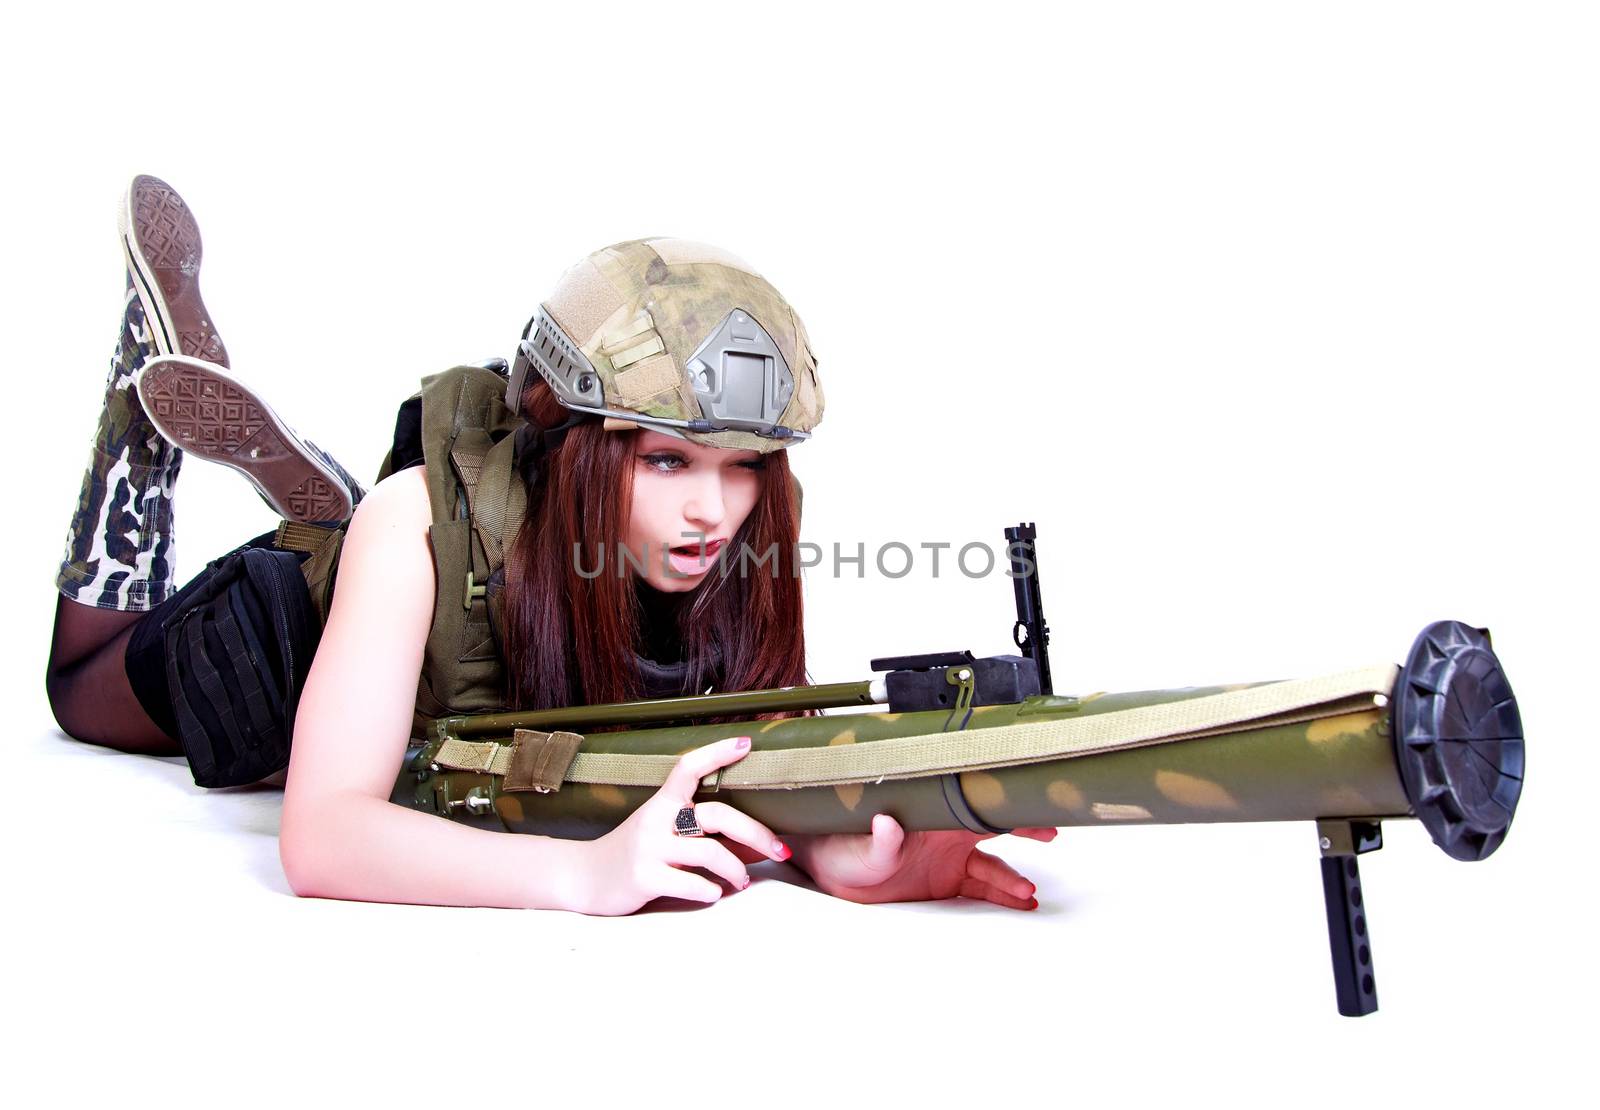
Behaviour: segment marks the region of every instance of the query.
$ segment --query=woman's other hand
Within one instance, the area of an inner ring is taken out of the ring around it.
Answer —
[[[630,914],[657,897],[667,896],[705,902],[716,902],[724,892],[715,882],[679,868],[699,867],[718,875],[738,891],[750,884],[744,859],[708,834],[716,833],[746,848],[751,859],[787,860],[791,851],[763,824],[721,802],[692,803],[702,777],[743,758],[751,748],[748,735],[717,741],[683,754],[658,792],[608,835],[579,845],[583,871],[575,904],[570,907],[585,913],[608,916]],[[708,836],[679,836],[674,830],[678,812],[692,804],[697,824]]]
[[[935,900],[958,896],[989,901],[1012,909],[1037,909],[1036,886],[1001,859],[979,849],[977,843],[996,834],[978,834],[962,830],[915,831],[907,834],[891,815],[880,813],[873,818],[871,833],[794,837],[795,861],[825,893],[859,903]],[[1012,834],[1044,842],[1056,839],[1057,828],[1018,828]]]

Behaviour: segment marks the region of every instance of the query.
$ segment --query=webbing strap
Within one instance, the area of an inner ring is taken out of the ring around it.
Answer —
[[[462,428],[451,447],[450,454],[466,502],[467,514],[480,540],[488,566],[485,578],[503,563],[507,529],[519,524],[526,510],[526,491],[514,467],[515,437],[508,434],[492,445],[489,434],[481,427]]]
[[[219,669],[208,653],[203,632],[203,612],[197,612],[183,624],[189,651],[187,659],[192,674],[202,694],[236,754],[247,750]]]
[[[839,785],[973,771],[1079,756],[1301,722],[1373,708],[1373,695],[1390,695],[1399,669],[1391,663],[1317,678],[1266,684],[1218,694],[1107,713],[832,746],[755,751],[702,782],[707,788],[778,789]],[[678,755],[578,752],[568,769],[564,781],[655,788],[665,781]],[[447,740],[434,759],[442,766],[503,775],[510,764],[512,745]]]
[[[284,520],[279,525],[274,540],[274,547],[280,550],[287,550],[315,555],[330,541],[339,535],[339,530],[303,522]]]
[[[526,511],[526,490],[513,464],[515,447],[514,436],[509,435],[502,438],[485,456],[479,484],[472,508],[474,523],[484,535],[492,564],[497,565],[502,562],[508,527],[519,524]]]
[[[472,742],[452,738],[445,741],[433,757],[433,762],[441,767],[453,770],[477,772],[503,776],[509,771],[515,749],[514,745],[489,742]]]
[[[476,512],[476,493],[485,459],[492,445],[491,437],[485,429],[479,426],[461,427],[449,445],[449,456],[466,501],[466,515],[471,516]]]
[[[250,632],[248,625],[242,626],[233,613],[234,596],[231,590],[221,595],[212,608],[216,631],[225,651],[235,687],[239,690],[253,738],[260,742],[272,734],[272,721],[265,688],[256,666],[267,667],[265,652],[257,639]]]

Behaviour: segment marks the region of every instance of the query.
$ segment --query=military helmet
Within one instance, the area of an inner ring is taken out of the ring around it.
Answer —
[[[822,417],[824,400],[804,326],[784,298],[746,263],[717,247],[681,239],[659,238],[623,242],[597,251],[569,269],[525,329],[508,383],[507,405],[516,412],[532,371],[545,379],[562,405],[574,412],[617,420],[717,447],[771,452],[807,438]]]

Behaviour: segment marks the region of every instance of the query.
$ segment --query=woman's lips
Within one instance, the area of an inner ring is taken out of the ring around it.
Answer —
[[[704,573],[726,542],[721,539],[705,543],[703,557],[701,546],[697,544],[687,545],[681,548],[668,549],[668,561],[677,573],[685,575],[698,575]]]

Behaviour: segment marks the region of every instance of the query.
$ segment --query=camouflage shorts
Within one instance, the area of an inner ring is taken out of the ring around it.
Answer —
[[[148,611],[173,593],[173,489],[183,452],[165,441],[147,420],[133,386],[135,374],[153,352],[141,305],[129,280],[120,339],[112,357],[103,409],[57,579],[58,590],[80,604],[121,611]]]

